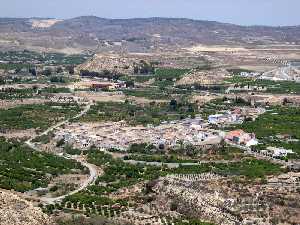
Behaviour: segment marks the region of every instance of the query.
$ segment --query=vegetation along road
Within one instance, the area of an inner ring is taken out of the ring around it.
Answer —
[[[65,195],[52,198],[48,197],[41,198],[40,200],[47,204],[52,204],[61,200],[70,195],[72,195],[79,192],[87,187],[95,181],[97,176],[97,171],[94,165],[88,163],[83,159],[79,157],[75,157],[67,155],[63,155],[63,157],[67,159],[71,159],[75,160],[80,163],[89,170],[89,175],[88,179],[81,183],[81,185],[75,190]],[[65,120],[60,122],[49,128],[38,136],[47,135],[55,129],[67,123],[72,119],[76,119],[86,114],[89,110],[93,103],[89,102],[81,112],[75,116],[70,119]],[[32,137],[32,138],[26,141],[26,144],[33,149],[37,151],[43,151],[37,147],[35,143],[32,142],[35,137]]]

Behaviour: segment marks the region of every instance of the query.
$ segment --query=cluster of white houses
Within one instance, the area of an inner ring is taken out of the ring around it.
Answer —
[[[210,124],[221,125],[240,124],[246,119],[244,118],[250,118],[254,121],[259,115],[264,113],[266,109],[260,108],[243,107],[241,108],[235,108],[231,110],[228,110],[222,113],[211,115],[208,117],[208,121]]]
[[[274,158],[278,158],[287,157],[289,153],[290,154],[294,154],[293,150],[286,149],[282,148],[279,148],[270,146],[265,149],[267,150],[262,150],[261,153],[267,156],[270,156]]]
[[[209,125],[203,122],[201,118],[197,118],[193,119],[189,119],[178,121],[173,121],[169,123],[164,123],[156,127],[152,126],[145,127],[143,126],[128,126],[125,121],[115,122],[91,123],[75,123],[65,126],[65,128],[56,132],[56,139],[64,139],[66,143],[68,143],[82,149],[87,149],[92,146],[96,146],[100,148],[115,148],[125,150],[131,145],[135,143],[147,143],[159,146],[164,146],[164,148],[170,148],[181,145],[191,145],[203,147],[213,145],[217,145],[222,141],[222,137],[217,133],[205,128]]]
[[[178,147],[186,145],[191,145],[205,149],[218,145],[224,140],[232,143],[249,147],[258,144],[254,134],[249,134],[241,130],[232,131],[227,133],[215,131],[209,129],[209,124],[204,122],[199,116],[194,119],[189,118],[184,120],[168,122],[162,124],[158,126],[129,126],[125,121],[115,122],[89,123],[74,123],[66,125],[64,128],[56,132],[56,139],[59,140],[64,139],[65,142],[77,148],[84,149],[88,149],[92,146],[108,149],[113,148],[124,150],[128,149],[132,144],[141,143],[149,143],[161,148],[162,145],[165,149]]]
[[[219,125],[236,123],[240,123],[247,117],[254,119],[260,114],[264,112],[264,109],[258,108],[237,108],[231,111],[228,111],[223,114],[210,115],[207,123],[199,117],[169,122],[164,122],[158,126],[148,125],[147,127],[143,126],[129,126],[126,121],[112,122],[86,123],[69,123],[55,133],[55,137],[58,141],[62,139],[67,143],[77,148],[86,150],[93,146],[100,148],[109,149],[114,148],[126,151],[132,144],[148,143],[163,149],[170,149],[190,145],[204,149],[220,145],[223,140],[227,143],[236,145],[246,149],[259,144],[254,133],[248,133],[240,129],[226,132],[209,129],[211,124]],[[275,158],[280,158],[285,157],[289,154],[294,154],[293,150],[288,150],[281,148],[269,147],[259,153]]]

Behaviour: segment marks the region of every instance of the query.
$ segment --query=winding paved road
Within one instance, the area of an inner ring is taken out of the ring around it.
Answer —
[[[77,193],[86,188],[90,185],[94,183],[97,177],[97,170],[93,164],[90,164],[77,157],[74,157],[67,155],[63,157],[69,159],[73,159],[82,164],[83,166],[88,168],[89,170],[89,178],[82,183],[77,189],[64,195],[57,197],[42,197],[40,200],[45,203],[48,204],[53,204],[62,200],[66,197]]]
[[[81,165],[89,169],[89,178],[85,181],[75,190],[67,194],[57,197],[52,197],[54,198],[48,197],[44,197],[40,198],[40,200],[47,204],[52,204],[61,200],[70,195],[71,195],[75,194],[89,186],[90,184],[94,183],[97,177],[97,170],[93,164],[89,164],[79,157],[72,156],[68,155],[62,155],[56,154],[67,159],[71,159],[75,160],[80,163],[81,163]],[[66,120],[60,122],[52,126],[42,133],[35,137],[30,138],[30,139],[25,142],[29,147],[37,151],[43,151],[37,147],[35,143],[32,142],[34,138],[49,134],[51,132],[55,129],[67,123],[72,119],[76,119],[82,116],[88,112],[90,108],[93,104],[94,103],[90,102],[89,103],[80,113],[73,117]]]
[[[82,190],[86,188],[90,185],[94,183],[97,177],[97,170],[95,165],[87,163],[86,161],[78,156],[64,155],[62,157],[75,160],[80,163],[85,167],[89,169],[89,178],[82,183],[77,189],[64,195],[56,197],[43,197],[39,199],[46,204],[53,204],[62,200],[66,197],[77,193]],[[131,160],[125,160],[125,162],[132,164],[143,164],[147,165],[160,166],[164,165],[170,168],[176,168],[181,165],[186,166],[199,165],[202,163],[208,163],[212,162],[219,163],[226,163],[235,162],[235,160],[230,161],[230,160],[206,161],[200,161],[196,163],[171,163],[155,162],[151,162]],[[85,108],[85,109],[75,116],[69,119],[63,121],[49,128],[38,136],[46,135],[50,132],[59,127],[67,123],[72,119],[75,119],[80,117],[87,113],[93,103],[91,101]],[[247,154],[253,155],[257,158],[263,158],[262,154],[258,154],[251,151],[251,149],[240,145],[236,145],[232,143],[227,143],[233,146],[241,149]],[[35,137],[32,138],[25,142],[28,146],[37,151],[43,151],[32,142]],[[268,160],[272,160],[274,162],[279,163],[285,166],[291,165],[289,163],[281,161],[283,160],[270,159],[268,156]],[[107,153],[112,155],[113,154],[105,149],[100,149]],[[212,130],[216,132],[220,132],[222,131],[216,130]]]

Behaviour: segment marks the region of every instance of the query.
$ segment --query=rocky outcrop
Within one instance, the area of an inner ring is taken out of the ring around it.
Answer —
[[[106,71],[108,71],[112,73],[131,74],[134,72],[134,64],[139,61],[137,59],[127,57],[123,57],[119,55],[109,54],[105,55],[97,54],[92,59],[81,65],[76,68],[76,69],[79,73],[81,70],[86,70],[100,73]]]
[[[181,79],[177,82],[176,81],[176,85],[192,85],[196,84],[201,85],[216,85],[221,84],[223,83],[225,78],[229,76],[229,72],[224,69],[213,69],[211,70],[193,70],[187,74]]]
[[[20,198],[16,195],[5,191],[0,191],[0,225],[52,225],[54,224],[48,216],[42,212],[39,208],[35,207],[29,202]]]

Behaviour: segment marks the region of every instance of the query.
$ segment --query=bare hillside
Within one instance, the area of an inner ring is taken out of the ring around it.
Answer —
[[[35,207],[30,203],[20,198],[16,195],[5,191],[0,191],[0,225],[9,225],[7,224],[14,225],[53,225],[53,224],[47,215],[42,212],[41,209]]]
[[[246,45],[248,46],[264,44],[300,44],[300,26],[286,27],[248,26],[241,26],[209,21],[202,21],[187,19],[154,18],[142,19],[106,19],[95,17],[79,17],[71,19],[64,20],[46,19],[40,19],[36,18],[32,19],[22,19],[4,18],[0,19],[0,45],[1,49],[10,48],[27,48],[39,50],[75,50],[110,50],[149,51],[160,47],[173,46],[191,46],[197,44],[241,45]]]

